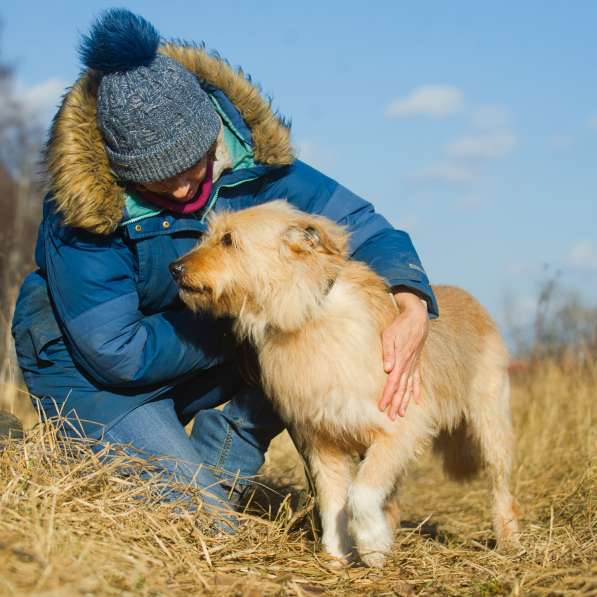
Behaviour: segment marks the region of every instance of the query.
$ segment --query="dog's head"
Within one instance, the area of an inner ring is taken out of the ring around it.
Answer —
[[[303,213],[293,208],[287,202],[278,200],[236,212],[222,212],[210,217],[208,231],[195,249],[170,265],[170,270],[179,287],[182,300],[193,310],[209,311],[218,316],[231,316],[245,322],[247,326],[269,326],[286,331],[298,329],[309,317],[315,315],[347,257],[348,232],[328,219]]]

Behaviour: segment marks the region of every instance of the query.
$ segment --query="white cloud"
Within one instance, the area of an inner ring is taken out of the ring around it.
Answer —
[[[465,184],[476,178],[480,174],[481,160],[491,160],[503,157],[514,151],[519,144],[519,138],[511,127],[512,117],[510,110],[504,105],[497,103],[482,104],[475,107],[465,106],[463,92],[456,87],[447,85],[427,85],[415,89],[406,97],[397,99],[387,107],[386,116],[392,118],[404,118],[417,115],[440,117],[462,111],[476,130],[456,138],[444,147],[443,156],[438,162],[417,170],[410,176],[411,180],[422,183]],[[480,205],[480,199],[473,197],[464,197],[456,205],[457,209],[466,210],[477,209]]]
[[[487,104],[477,108],[472,112],[471,121],[474,127],[484,129],[508,128],[511,124],[512,118],[510,111],[507,107],[499,104]]]
[[[597,131],[597,114],[591,114],[587,119],[587,124],[590,129]]]
[[[393,100],[387,107],[385,113],[387,118],[406,118],[414,116],[420,116],[443,117],[459,111],[463,108],[464,100],[462,91],[453,86],[447,85],[425,85],[413,89],[406,97]]]
[[[15,86],[15,98],[23,103],[25,114],[28,116],[36,116],[45,122],[49,121],[54,114],[58,106],[61,97],[64,93],[66,89],[66,83],[57,77],[53,77],[42,82],[28,87],[18,80]]]
[[[455,158],[474,159],[492,159],[504,156],[512,152],[518,144],[518,138],[512,131],[496,131],[483,134],[463,136],[455,140],[448,145],[446,149],[448,155]]]
[[[597,270],[597,250],[589,240],[581,240],[573,245],[568,254],[566,260],[569,266],[579,269],[586,270]]]
[[[411,179],[420,183],[437,183],[460,184],[468,182],[474,178],[474,174],[468,166],[461,164],[457,164],[449,162],[441,162],[419,170],[411,175]]]

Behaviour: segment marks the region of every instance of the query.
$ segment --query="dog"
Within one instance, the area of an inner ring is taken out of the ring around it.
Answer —
[[[236,212],[221,212],[211,217],[206,235],[194,250],[169,266],[183,300],[191,309],[234,318],[234,331],[239,341],[251,341],[257,352],[264,391],[288,426],[312,473],[323,530],[322,541],[325,551],[342,564],[349,562],[355,546],[361,560],[369,566],[382,567],[393,542],[394,529],[399,522],[398,490],[409,464],[430,444],[443,456],[444,469],[460,481],[476,473],[481,464],[486,464],[492,481],[493,523],[499,548],[518,545],[517,507],[509,487],[513,448],[507,349],[492,319],[476,300],[461,289],[448,286],[434,286],[441,317],[430,322],[428,335],[421,356],[422,404],[411,406],[406,417],[393,421],[377,407],[388,374],[383,371],[381,333],[399,313],[385,281],[363,263],[348,259],[348,231],[325,218],[298,211],[284,201],[277,200]]]

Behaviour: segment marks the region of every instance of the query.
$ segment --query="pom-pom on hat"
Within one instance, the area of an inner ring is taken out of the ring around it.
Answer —
[[[142,183],[162,180],[178,174],[191,167],[201,159],[216,140],[220,127],[220,120],[209,98],[196,77],[176,61],[158,53],[160,35],[151,23],[125,9],[111,9],[101,14],[81,41],[79,52],[84,65],[102,74],[97,97],[97,121],[104,138],[112,169],[122,181]]]

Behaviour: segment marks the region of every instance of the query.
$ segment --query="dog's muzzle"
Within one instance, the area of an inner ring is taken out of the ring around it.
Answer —
[[[183,264],[179,261],[175,261],[169,264],[169,269],[171,274],[173,278],[176,282],[179,282],[185,272],[185,268]]]
[[[209,295],[213,290],[207,285],[198,283],[194,284],[189,284],[185,278],[188,272],[182,260],[178,260],[171,263],[169,267],[170,272],[174,280],[182,291],[189,292],[197,294]]]

